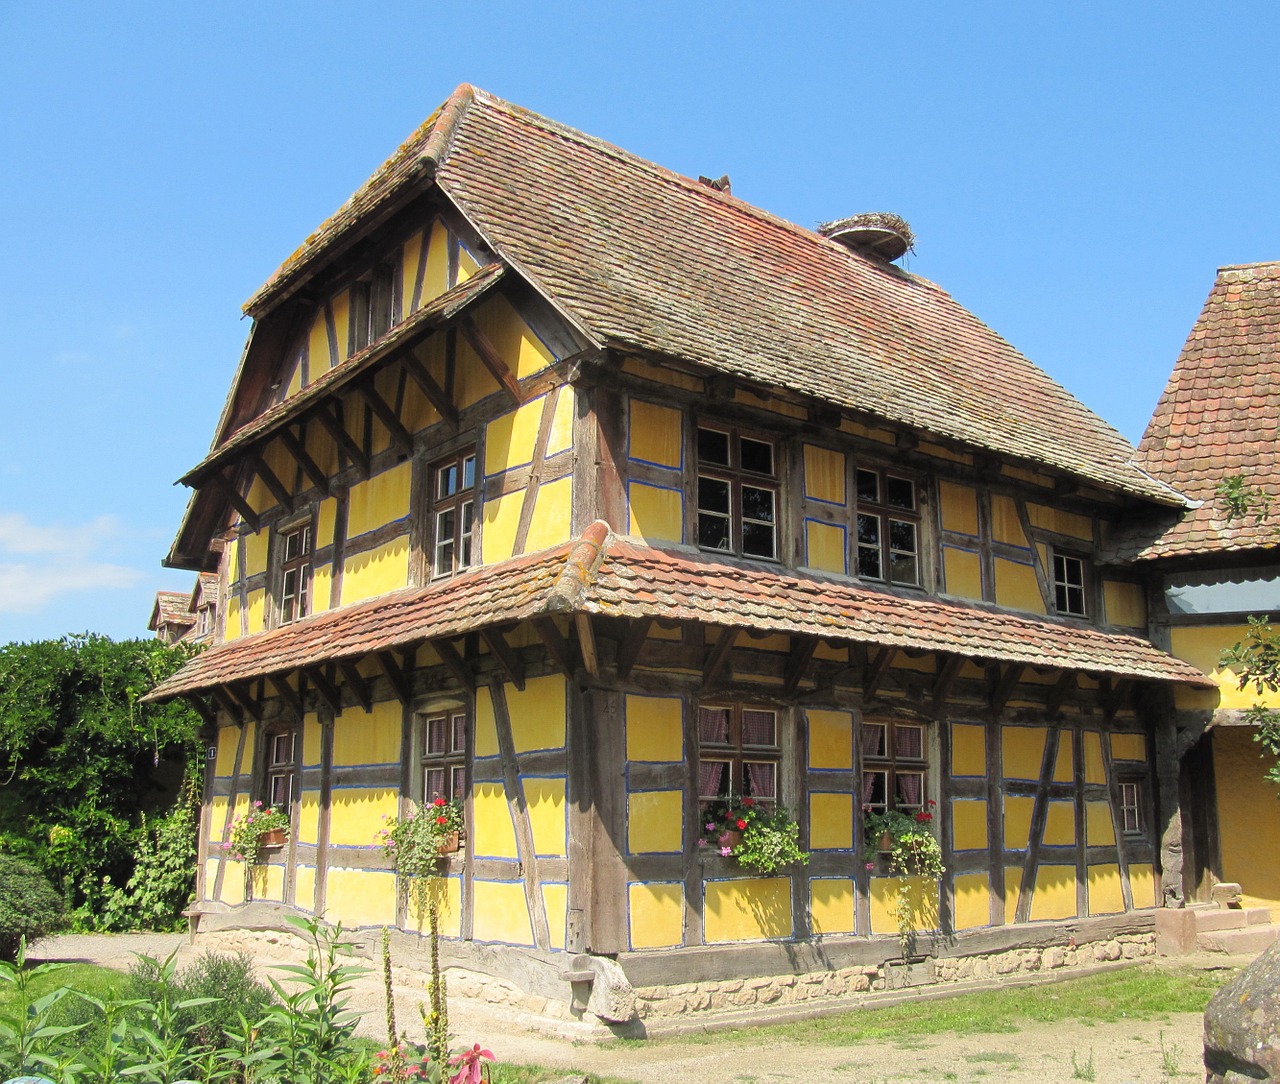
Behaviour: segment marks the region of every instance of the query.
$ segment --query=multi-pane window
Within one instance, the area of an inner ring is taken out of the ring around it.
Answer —
[[[312,556],[312,529],[309,523],[289,529],[281,535],[281,592],[280,623],[286,624],[304,616],[310,611],[311,562]]]
[[[697,543],[702,548],[771,559],[777,558],[777,492],[775,450],[773,443],[730,430],[699,427],[697,435],[698,468],[697,489]]]
[[[1143,834],[1142,801],[1142,788],[1140,782],[1119,782],[1120,812],[1121,833],[1128,835]]]
[[[864,722],[861,726],[860,736],[863,764],[863,774],[861,799],[864,809],[869,812],[883,812],[892,808],[909,813],[925,812],[928,804],[927,735],[924,725],[891,721]]]
[[[271,733],[267,738],[265,791],[266,795],[266,805],[288,810],[291,804],[295,768],[294,755],[294,733],[290,731]]]
[[[1053,552],[1053,578],[1056,613],[1074,616],[1086,616],[1084,563],[1081,558]]]
[[[857,509],[856,522],[857,547],[856,568],[860,577],[898,584],[917,585],[921,582],[919,548],[919,517],[916,489],[914,481],[869,469],[857,469],[856,474]]]
[[[466,767],[467,714],[462,711],[443,711],[427,715],[423,720],[423,738],[421,764],[423,787],[423,803],[429,803],[438,798],[449,800],[466,798]]]
[[[473,555],[476,473],[476,455],[472,449],[432,467],[432,577],[449,576],[471,564]]]
[[[759,803],[770,806],[777,802],[780,747],[777,712],[771,710],[739,705],[729,706],[701,706],[698,711],[699,755],[698,778],[700,808],[727,797],[751,797]]]

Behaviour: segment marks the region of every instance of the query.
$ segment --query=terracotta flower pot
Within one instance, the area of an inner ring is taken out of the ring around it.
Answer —
[[[280,847],[284,845],[287,839],[287,834],[285,829],[271,829],[261,835],[259,843],[260,847],[265,848]]]
[[[459,851],[460,847],[460,835],[458,831],[453,831],[446,834],[441,841],[438,848],[438,852],[442,855],[455,853]]]
[[[894,841],[891,833],[886,831],[881,834],[879,841],[878,848],[879,852],[888,852],[892,850]]]
[[[725,829],[719,835],[717,839],[718,846],[722,848],[727,847],[731,849],[741,843],[742,837],[742,832],[734,829]]]

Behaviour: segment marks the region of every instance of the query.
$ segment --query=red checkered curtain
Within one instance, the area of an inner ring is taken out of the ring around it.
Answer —
[[[920,775],[912,774],[898,774],[897,779],[897,785],[898,795],[903,805],[911,807],[916,807],[921,805],[923,779]]]
[[[727,744],[729,740],[729,710],[724,708],[700,708],[698,717],[699,723],[699,741],[708,744]]]
[[[772,763],[750,762],[746,765],[749,786],[751,795],[761,800],[772,801],[776,798],[775,767]]]
[[[920,727],[898,725],[895,729],[895,752],[898,757],[918,760],[923,758],[923,731]]]
[[[861,740],[860,738],[861,749],[864,756],[884,756],[884,750],[883,746],[885,733],[885,727],[881,724],[863,724],[860,729]]]
[[[722,793],[720,787],[727,764],[722,761],[702,761],[699,766],[699,795],[704,797],[717,795]]]

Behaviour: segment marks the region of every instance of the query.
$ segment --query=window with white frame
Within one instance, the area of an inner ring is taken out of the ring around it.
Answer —
[[[860,737],[863,767],[861,799],[864,811],[878,813],[893,809],[912,814],[927,811],[929,803],[927,729],[923,724],[885,720],[861,722]]]
[[[286,624],[305,616],[310,612],[310,593],[312,573],[312,528],[309,522],[284,529],[280,535],[280,565],[281,571],[280,624]]]
[[[475,515],[475,496],[477,477],[475,449],[468,449],[455,456],[433,465],[431,469],[432,510],[431,574],[433,578],[450,576],[472,564]]]
[[[438,798],[464,800],[466,795],[466,757],[469,716],[462,708],[425,713],[421,718],[422,733],[421,758],[422,800],[425,805]]]
[[[1082,558],[1055,551],[1052,555],[1055,609],[1058,614],[1082,617],[1086,615],[1085,564]]]
[[[920,584],[919,514],[916,486],[912,480],[877,470],[859,468],[856,472],[857,511],[856,516],[856,570],[859,577],[912,586]]]
[[[741,433],[731,428],[709,426],[699,426],[697,433],[697,543],[700,548],[776,560],[778,553],[777,522],[778,490],[776,478],[776,450],[773,442]]]
[[[1143,791],[1141,782],[1134,780],[1118,782],[1120,804],[1119,809],[1119,817],[1122,834],[1131,836],[1144,834],[1143,801]]]
[[[705,705],[698,708],[699,754],[698,781],[700,809],[731,796],[752,798],[761,805],[771,807],[778,802],[779,769],[781,753],[778,714],[775,710],[743,705]]]

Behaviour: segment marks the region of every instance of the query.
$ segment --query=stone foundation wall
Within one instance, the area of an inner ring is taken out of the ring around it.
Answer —
[[[809,1003],[895,988],[883,965],[869,965],[829,971],[636,988],[637,1012],[642,1019],[671,1017],[696,1012],[732,1012],[773,1006]],[[1083,968],[1101,963],[1138,959],[1156,954],[1154,933],[1122,934],[1112,939],[1077,946],[1070,943],[1039,949],[1019,949],[989,954],[935,959],[932,985],[1004,978],[1020,975]]]

